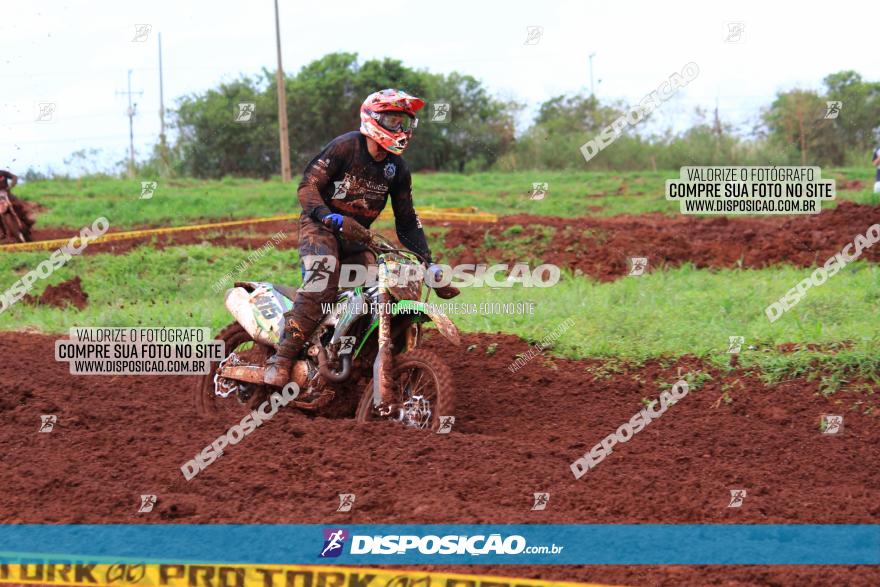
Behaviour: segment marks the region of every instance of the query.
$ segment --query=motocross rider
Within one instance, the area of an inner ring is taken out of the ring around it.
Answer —
[[[16,185],[18,181],[18,177],[9,171],[0,169],[0,190],[9,191]]]
[[[30,227],[34,224],[26,212],[21,202],[11,192],[12,188],[16,186],[18,182],[18,177],[9,171],[0,169],[0,191],[5,191],[13,208],[20,220]],[[6,232],[3,223],[0,221],[0,238],[6,238]]]
[[[367,229],[380,214],[390,195],[398,238],[403,245],[428,261],[428,270],[436,284],[442,277],[440,267],[431,261],[431,254],[420,222],[413,207],[410,170],[400,156],[407,147],[416,123],[416,112],[424,106],[424,101],[401,90],[385,89],[367,96],[360,109],[361,125],[359,131],[352,131],[334,138],[306,167],[297,192],[302,210],[299,223],[299,250],[304,283],[306,273],[305,256],[323,255],[331,261],[319,267],[330,270],[326,286],[320,291],[298,290],[292,309],[285,313],[284,329],[274,355],[268,360],[264,378],[265,384],[281,387],[289,381],[292,364],[323,318],[321,303],[332,303],[335,299],[342,263],[369,265],[375,263],[375,255],[364,246],[342,238],[343,226],[354,221]]]

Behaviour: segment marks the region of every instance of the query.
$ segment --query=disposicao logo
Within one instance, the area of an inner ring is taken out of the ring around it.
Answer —
[[[340,528],[323,529],[324,545],[319,557],[323,558],[338,557],[344,552],[345,541],[351,538],[350,555],[407,555],[413,551],[419,555],[517,555],[533,549],[550,547],[527,547],[525,537],[518,535],[503,537],[499,534],[469,536],[465,535],[424,536],[408,535],[350,535],[348,531]]]

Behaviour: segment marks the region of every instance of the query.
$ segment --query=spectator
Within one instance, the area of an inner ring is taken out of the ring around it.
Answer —
[[[872,163],[877,169],[875,177],[874,193],[880,193],[880,146],[878,146],[873,153],[873,159]]]

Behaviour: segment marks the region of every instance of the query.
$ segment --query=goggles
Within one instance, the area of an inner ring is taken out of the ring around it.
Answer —
[[[383,112],[379,113],[372,113],[372,117],[377,121],[379,125],[391,132],[408,132],[417,126],[417,119],[404,112]]]

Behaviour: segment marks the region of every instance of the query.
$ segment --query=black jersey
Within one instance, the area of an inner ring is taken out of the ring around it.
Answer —
[[[410,171],[401,156],[390,153],[381,161],[376,161],[369,153],[365,138],[359,131],[352,131],[333,139],[306,167],[298,191],[299,199],[305,214],[319,223],[326,214],[337,213],[353,218],[365,227],[369,227],[385,207],[390,196],[395,218],[397,236],[404,246],[430,260],[431,254],[420,222],[413,207]]]

